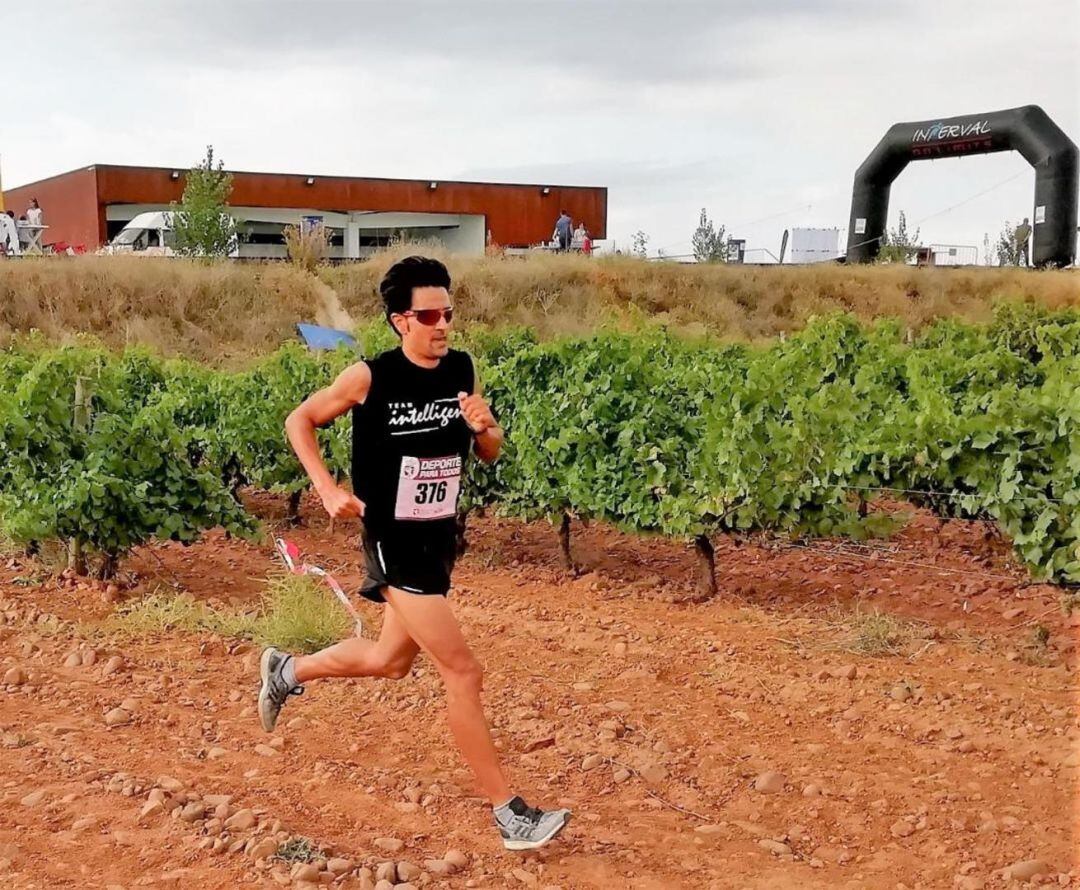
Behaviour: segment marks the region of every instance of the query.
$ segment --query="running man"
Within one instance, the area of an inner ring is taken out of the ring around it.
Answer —
[[[405,678],[422,648],[438,669],[445,685],[449,726],[461,753],[493,808],[494,821],[508,850],[537,849],[552,840],[570,820],[569,810],[541,811],[512,794],[495,749],[481,702],[482,668],[467,644],[447,599],[455,556],[455,522],[462,472],[470,451],[489,464],[498,457],[504,436],[482,394],[470,355],[448,347],[452,320],[449,272],[438,260],[413,256],[392,265],[380,285],[387,320],[401,339],[400,347],[349,367],[328,387],[310,396],[285,421],[289,440],[329,515],[336,519],[362,517],[367,577],[360,592],[370,600],[388,603],[378,640],[348,639],[310,656],[293,656],[271,647],[262,652],[258,710],[264,730],[272,731],[287,697],[303,692],[303,684],[326,677]],[[353,426],[352,473],[353,495],[338,486],[322,460],[315,430],[351,409]]]

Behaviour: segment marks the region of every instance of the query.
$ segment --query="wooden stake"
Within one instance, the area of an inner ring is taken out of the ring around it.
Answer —
[[[559,532],[560,551],[562,559],[563,567],[568,571],[576,575],[578,570],[571,553],[570,542],[571,518],[569,512],[564,512],[562,516]]]

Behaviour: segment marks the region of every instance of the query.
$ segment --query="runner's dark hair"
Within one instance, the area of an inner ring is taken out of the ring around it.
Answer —
[[[435,259],[418,256],[409,256],[392,265],[380,283],[380,290],[388,323],[397,332],[390,320],[392,314],[405,312],[411,308],[413,289],[419,287],[443,287],[449,290],[451,283],[450,275],[444,264]]]

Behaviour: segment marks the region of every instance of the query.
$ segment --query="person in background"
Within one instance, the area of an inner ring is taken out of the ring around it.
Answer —
[[[574,249],[581,250],[585,239],[588,236],[583,222],[579,222],[576,228],[574,229],[572,239],[572,246]]]
[[[561,210],[560,215],[555,226],[555,232],[558,238],[559,246],[559,251],[565,251],[569,249],[572,238],[572,219],[565,210]]]
[[[6,254],[9,256],[17,256],[21,255],[21,250],[14,212],[9,210],[0,216],[0,243],[6,244]]]
[[[36,198],[31,198],[29,207],[26,213],[26,218],[28,223],[33,226],[43,226],[43,213]]]
[[[574,231],[572,244],[573,248],[587,255],[592,253],[592,242],[588,231],[582,220]]]
[[[1017,226],[1014,232],[1014,239],[1016,251],[1016,265],[1021,266],[1028,266],[1028,243],[1031,233],[1031,229],[1028,218],[1024,218],[1021,224]]]

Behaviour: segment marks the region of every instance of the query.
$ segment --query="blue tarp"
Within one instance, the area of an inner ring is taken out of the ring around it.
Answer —
[[[347,332],[317,325],[298,323],[296,327],[300,337],[310,350],[333,350],[343,343],[353,349],[358,349],[357,341]]]

